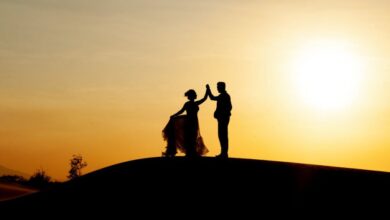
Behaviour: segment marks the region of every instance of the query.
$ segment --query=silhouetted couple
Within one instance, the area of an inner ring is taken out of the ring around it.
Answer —
[[[198,116],[199,106],[206,101],[208,97],[212,100],[217,102],[217,106],[214,115],[218,122],[218,133],[221,149],[221,153],[216,157],[227,158],[228,156],[228,150],[229,146],[228,139],[228,127],[230,119],[232,106],[229,94],[226,91],[226,86],[224,82],[218,82],[217,87],[219,94],[218,96],[214,96],[211,91],[209,85],[206,85],[206,91],[204,97],[197,101],[197,93],[193,90],[188,90],[185,94],[189,101],[185,103],[181,110],[180,110],[172,116],[163,131],[164,138],[167,142],[166,150],[162,155],[169,157],[174,157],[178,150],[184,153],[188,157],[197,157],[205,155],[208,151],[207,147],[206,147],[200,134],[199,127]],[[187,115],[182,115],[185,111]]]

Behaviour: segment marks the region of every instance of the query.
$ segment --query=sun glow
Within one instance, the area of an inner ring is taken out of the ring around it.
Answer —
[[[362,82],[364,65],[358,54],[353,52],[347,45],[338,42],[320,41],[321,42],[310,43],[300,50],[296,57],[293,65],[295,86],[299,96],[307,105],[321,111],[338,111],[352,105],[358,100]]]

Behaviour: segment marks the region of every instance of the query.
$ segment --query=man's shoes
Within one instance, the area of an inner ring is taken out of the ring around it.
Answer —
[[[227,159],[228,158],[228,154],[220,154],[215,156],[217,157],[215,158]]]

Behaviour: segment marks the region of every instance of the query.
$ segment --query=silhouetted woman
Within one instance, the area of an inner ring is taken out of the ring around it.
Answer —
[[[199,109],[199,105],[203,103],[207,98],[207,92],[202,100],[195,101],[197,95],[195,91],[191,89],[186,92],[185,95],[189,101],[186,102],[182,108],[182,109],[170,117],[170,120],[165,128],[164,127],[163,133],[164,139],[167,140],[167,148],[163,155],[169,157],[173,157],[177,153],[177,149],[182,152],[188,157],[202,156],[208,152],[208,150],[204,144],[201,136],[199,130],[198,116],[197,116]],[[186,115],[180,115],[184,113],[186,111]]]

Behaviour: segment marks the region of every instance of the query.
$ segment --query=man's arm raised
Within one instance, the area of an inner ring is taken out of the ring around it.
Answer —
[[[212,94],[211,90],[209,85],[207,84],[206,86],[208,95],[209,96],[211,100],[216,101],[217,99],[217,97]]]

